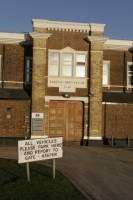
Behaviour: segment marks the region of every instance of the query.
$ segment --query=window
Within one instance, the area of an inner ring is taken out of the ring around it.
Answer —
[[[69,53],[63,53],[61,56],[62,60],[61,65],[61,76],[64,76],[71,77],[72,75],[73,59],[73,54]]]
[[[133,63],[131,62],[127,62],[127,87],[133,87]]]
[[[110,65],[110,61],[103,61],[103,77],[102,82],[103,86],[108,86],[109,84],[109,73]]]
[[[85,77],[86,75],[86,66],[85,68],[86,62],[86,55],[84,54],[76,54],[76,77]]]
[[[57,50],[49,50],[48,63],[48,76],[54,76],[71,77],[86,77],[86,72],[87,56],[87,52],[83,52],[71,50],[68,46],[66,53],[64,50],[59,51]],[[68,47],[70,49],[70,51],[68,51]]]
[[[0,83],[2,80],[2,55],[0,55]]]
[[[48,61],[49,59],[49,63],[48,72],[49,76],[58,76],[59,74],[59,53],[57,52],[49,52],[49,57]]]

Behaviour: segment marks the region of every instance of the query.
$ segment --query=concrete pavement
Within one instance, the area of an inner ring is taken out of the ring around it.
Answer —
[[[59,171],[71,180],[71,181],[88,199],[97,200],[133,200],[133,150],[124,149],[117,148],[95,147],[83,147],[76,145],[64,146],[64,154],[63,158],[56,161],[56,166]],[[16,159],[17,157],[17,147],[0,147],[0,157]],[[42,164],[51,165],[51,161],[43,161]]]

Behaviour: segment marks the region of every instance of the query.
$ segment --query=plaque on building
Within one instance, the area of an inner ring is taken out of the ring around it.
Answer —
[[[32,131],[35,131],[37,132],[40,131],[38,132],[43,131],[44,123],[43,125],[44,121],[44,113],[32,113],[32,122],[31,123],[32,127]]]
[[[85,78],[77,78],[61,77],[48,77],[48,87],[57,87],[59,88],[59,92],[75,92],[76,90],[76,88],[87,88],[87,79]]]

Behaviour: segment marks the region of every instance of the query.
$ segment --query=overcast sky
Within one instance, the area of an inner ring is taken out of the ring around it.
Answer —
[[[33,18],[57,20],[73,21],[77,22],[98,23],[106,23],[106,35],[111,38],[124,39],[133,39],[133,0],[74,0],[0,0],[0,32],[28,32],[32,30],[32,26],[31,21]]]

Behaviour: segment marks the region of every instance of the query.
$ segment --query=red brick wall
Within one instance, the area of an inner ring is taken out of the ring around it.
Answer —
[[[131,61],[131,54],[129,52],[125,52],[125,61],[126,65],[124,70],[124,51],[112,50],[105,50],[104,53],[103,60],[110,60],[110,84],[111,86],[109,90],[108,88],[108,91],[123,91],[124,81],[126,85],[127,80],[126,79],[127,73],[126,75],[127,65],[127,61]],[[104,88],[104,91],[106,91],[107,89]]]
[[[126,104],[122,103],[124,104],[103,104],[103,136],[104,134],[107,138],[111,138],[112,135],[115,138],[121,139],[126,138],[128,137],[133,138],[133,125],[132,121],[133,117],[133,104]]]
[[[23,81],[24,71],[24,48],[19,45],[15,44],[7,44],[5,45],[0,45],[0,54],[2,55],[3,61],[2,59],[3,77],[4,81],[14,81],[21,82]],[[12,87],[18,88],[23,86],[22,84],[16,83],[17,84],[13,83],[9,82],[11,83],[4,83],[5,87]]]
[[[23,137],[28,134],[29,125],[30,109],[30,101],[22,100],[0,100],[0,137]]]

